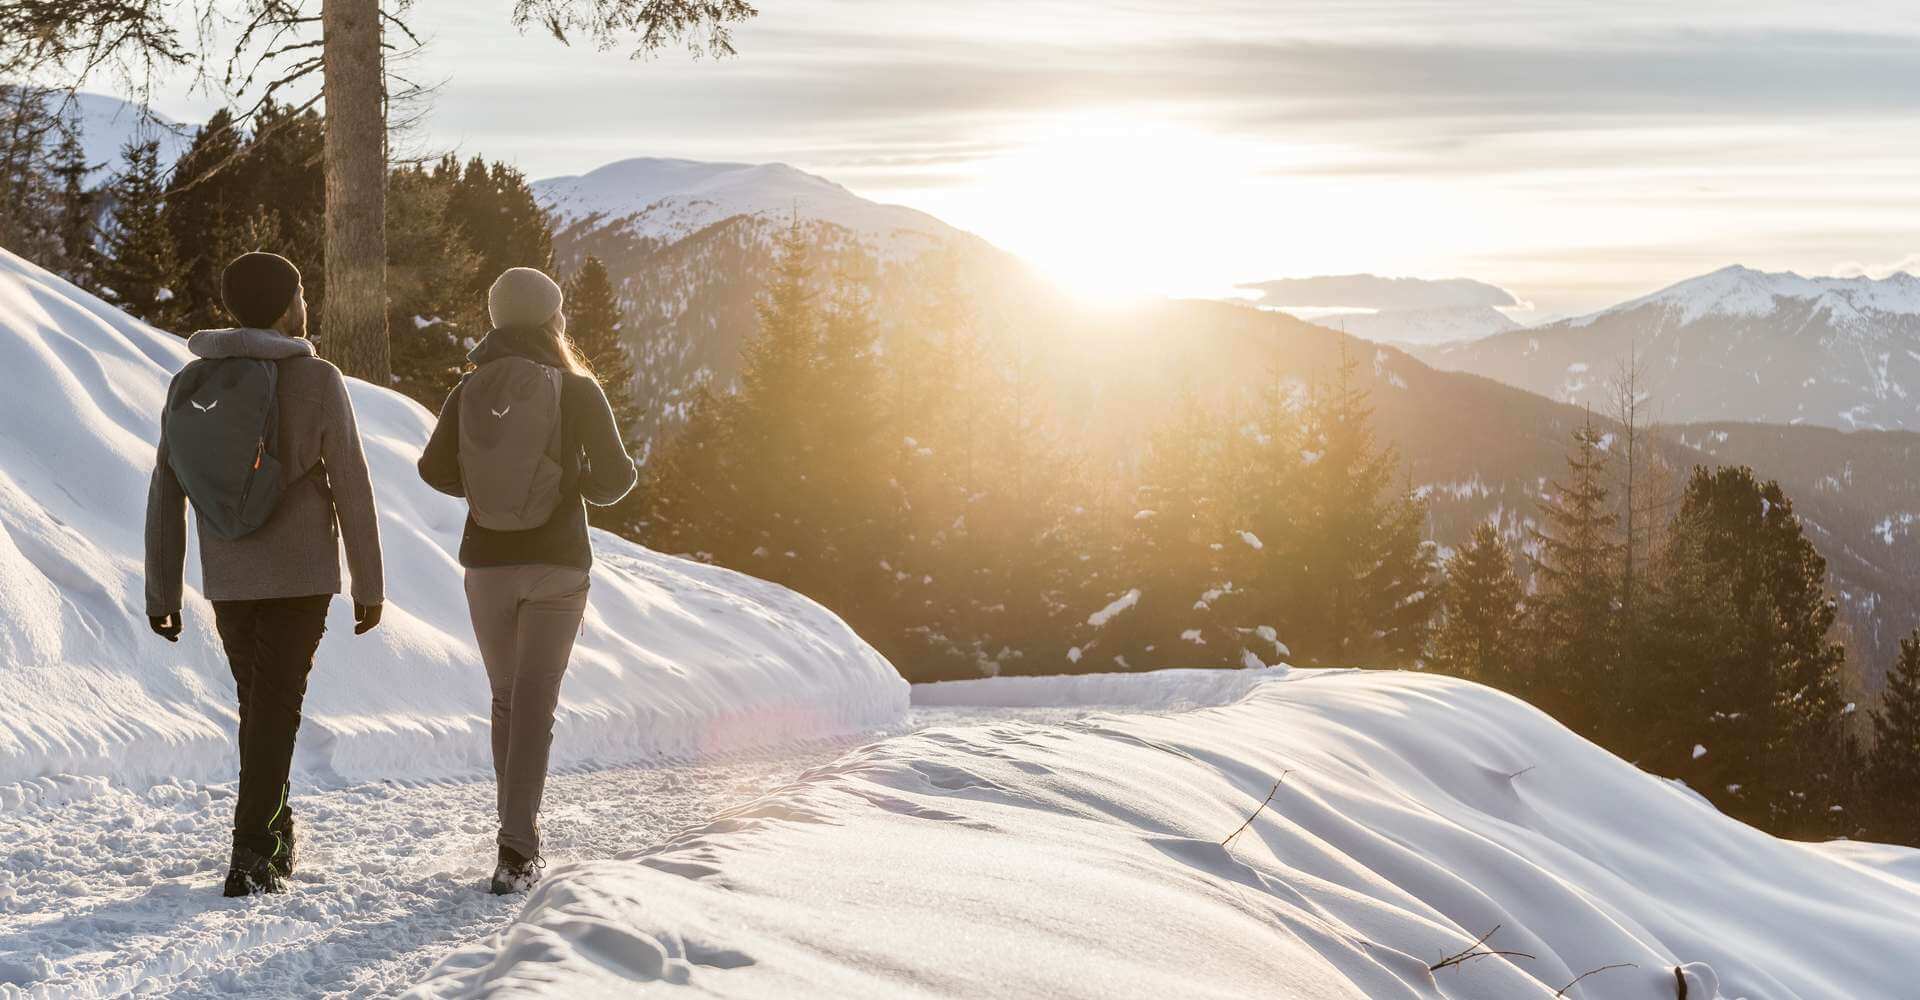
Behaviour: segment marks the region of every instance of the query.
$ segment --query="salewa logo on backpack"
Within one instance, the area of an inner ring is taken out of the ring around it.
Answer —
[[[469,510],[476,525],[494,531],[525,531],[546,524],[559,506],[562,478],[562,371],[520,356],[509,356],[482,363],[463,383],[459,391],[460,425],[459,463]]]
[[[275,454],[278,424],[278,364],[269,360],[234,357],[196,359],[180,372],[169,387],[168,402],[162,425],[170,468],[195,507],[202,529],[222,539],[245,537],[268,522],[287,486]]]

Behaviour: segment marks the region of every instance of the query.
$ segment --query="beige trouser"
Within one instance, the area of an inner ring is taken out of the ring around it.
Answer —
[[[588,602],[589,574],[577,568],[546,565],[469,568],[464,579],[475,635],[491,684],[491,730],[500,826],[498,843],[526,857],[538,857],[540,842],[537,818],[546,779],[554,716],[561,683]]]

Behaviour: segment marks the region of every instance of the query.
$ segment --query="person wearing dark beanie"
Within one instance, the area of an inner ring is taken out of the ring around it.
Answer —
[[[273,330],[301,296],[302,284],[300,273],[293,263],[281,255],[264,252],[250,252],[237,257],[223,270],[221,291],[224,305],[241,327]]]
[[[164,415],[148,497],[145,539],[145,596],[150,627],[162,640],[178,642],[185,628],[185,565],[189,539],[188,495],[172,460],[178,447],[219,435],[257,443],[254,470],[268,455],[276,461],[283,491],[264,523],[238,538],[224,535],[195,507],[192,523],[199,536],[200,596],[211,603],[214,628],[228,657],[235,685],[239,779],[233,805],[232,849],[224,895],[284,891],[298,860],[290,778],[303,698],[336,593],[350,591],[356,636],[378,626],[385,594],[375,496],[346,380],[305,338],[306,314],[299,271],[285,257],[256,251],[236,258],[222,274],[222,296],[237,327],[194,332],[185,346],[200,361],[271,366],[274,397],[269,427],[234,422],[245,409],[192,399],[191,418]],[[351,584],[341,572],[343,549]]]

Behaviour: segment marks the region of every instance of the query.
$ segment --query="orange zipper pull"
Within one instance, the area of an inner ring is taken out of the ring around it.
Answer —
[[[260,439],[257,444],[256,456],[253,466],[253,471],[258,471],[262,464],[264,453],[264,439]]]

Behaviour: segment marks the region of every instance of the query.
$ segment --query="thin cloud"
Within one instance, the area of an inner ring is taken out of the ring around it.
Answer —
[[[1837,277],[1867,277],[1882,279],[1895,274],[1920,274],[1920,253],[1912,253],[1890,263],[1878,265],[1865,265],[1858,262],[1844,262],[1833,266],[1832,273]]]
[[[1485,306],[1490,307],[1514,307],[1522,304],[1511,292],[1494,285],[1471,279],[1427,279],[1358,274],[1285,279],[1240,284],[1235,287],[1261,293],[1260,305],[1295,308],[1411,309]]]

